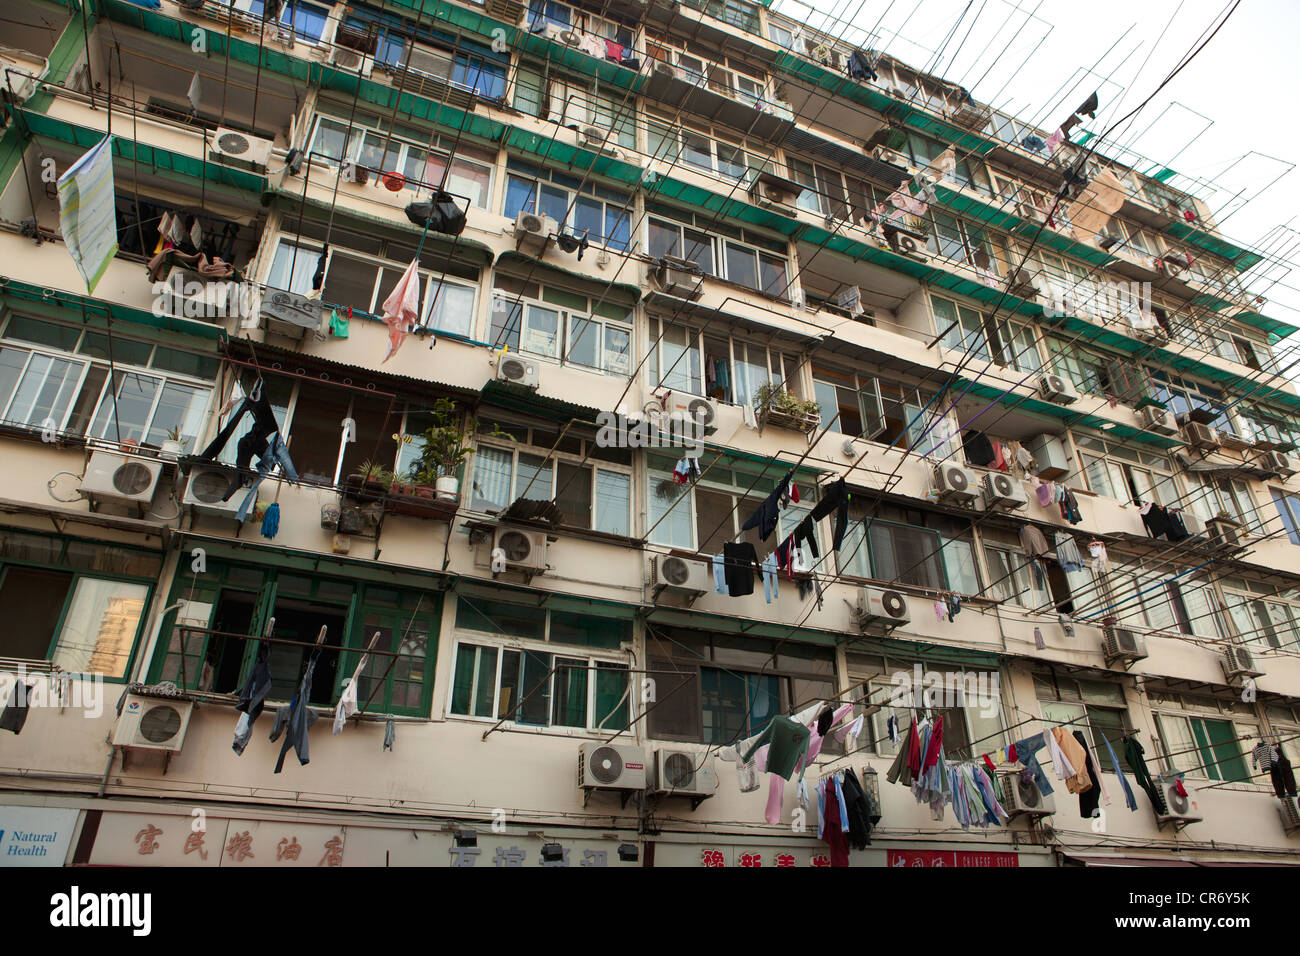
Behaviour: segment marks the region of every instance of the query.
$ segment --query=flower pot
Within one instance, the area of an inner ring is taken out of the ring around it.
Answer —
[[[165,460],[176,461],[183,451],[183,443],[169,439],[162,442],[160,449],[160,457]]]
[[[458,499],[459,479],[453,476],[444,476],[436,479],[435,486],[436,495],[439,500],[448,501],[454,501]]]

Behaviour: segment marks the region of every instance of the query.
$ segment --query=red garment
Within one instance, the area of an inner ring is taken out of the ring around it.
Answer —
[[[1187,792],[1181,778],[1176,781],[1175,786],[1176,791],[1180,797],[1187,797]]]
[[[622,62],[624,50],[623,46],[611,40],[606,40],[606,58],[615,62]]]
[[[792,480],[789,487],[789,492],[791,500],[795,503],[800,503],[800,496],[797,487]]]
[[[987,754],[983,754],[982,758],[987,767],[990,774],[996,773],[996,769],[995,766]]]
[[[1018,754],[1015,745],[1011,745],[1008,749],[1008,760],[1011,762],[1018,762]]]
[[[849,846],[847,836],[841,829],[839,805],[833,782],[828,781],[824,789],[824,797],[823,818],[824,822],[823,839],[830,847],[831,867],[847,867],[849,863]]]
[[[943,718],[941,714],[936,720],[930,738],[922,770],[923,773],[929,770],[936,765],[941,747],[943,726]]]
[[[914,718],[909,728],[908,737],[906,744],[908,749],[908,767],[912,777],[915,778],[921,776],[922,758],[920,752],[920,740],[917,730],[916,722]]]
[[[992,445],[994,456],[991,467],[998,470],[1004,471],[1008,471],[1008,464],[1005,456],[1003,443],[995,441]]]

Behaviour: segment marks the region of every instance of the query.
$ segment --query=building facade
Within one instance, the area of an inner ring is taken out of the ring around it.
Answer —
[[[850,768],[879,793],[880,819],[852,865],[1041,866],[1127,862],[1289,862],[1300,847],[1295,802],[1254,759],[1261,742],[1300,760],[1300,485],[1292,478],[1300,399],[1275,348],[1291,332],[1244,283],[1260,252],[1232,243],[1169,169],[1151,178],[1089,151],[1091,118],[1059,137],[977,103],[961,88],[742,0],[267,2],[260,0],[16,0],[0,161],[0,423],[6,478],[0,504],[0,661],[34,689],[20,734],[0,734],[5,829],[35,837],[2,862],[222,865],[826,865],[815,802],[802,807],[796,783],[742,792],[729,747],[822,700],[851,705],[855,733],[828,736],[805,781]],[[968,827],[886,778],[913,719],[941,720],[947,765],[992,767],[1008,820]],[[55,178],[109,134],[118,249],[90,292],[68,249]],[[1007,751],[1055,726],[1082,732],[1107,795],[1095,817],[1048,767],[1046,799]],[[719,586],[713,557],[746,542],[760,559],[798,541],[795,569]],[[268,738],[277,709],[296,701],[318,715],[306,765]],[[271,687],[242,754],[233,749],[239,694],[264,667]],[[420,306],[409,330],[381,318],[410,263]],[[768,533],[746,524],[789,475],[798,491]],[[427,467],[450,420],[468,439],[439,477]],[[1142,747],[1158,803],[1135,780],[1125,738]],[[353,675],[357,713],[332,734],[335,707]],[[700,416],[699,447],[672,424],[674,411]],[[278,434],[294,469],[258,464]]]

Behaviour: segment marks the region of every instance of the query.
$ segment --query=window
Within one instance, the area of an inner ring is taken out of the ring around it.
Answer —
[[[722,467],[722,462],[709,468],[707,461],[701,459],[701,469],[708,472],[692,487],[677,485],[672,478],[676,458],[660,454],[647,454],[647,538],[654,543],[709,555],[720,553],[724,543],[740,538],[753,544],[761,554],[764,549],[755,527],[743,532],[739,530],[775,486],[782,476],[738,467]],[[796,480],[801,492],[801,501],[781,512],[778,519],[778,541],[792,533],[815,503],[815,486],[813,482]]]
[[[647,633],[648,675],[654,682],[657,703],[648,710],[649,736],[656,739],[728,745],[761,733],[774,716],[799,710],[834,694],[834,654],[831,649],[787,642],[779,646],[774,641],[656,626]],[[827,740],[826,750],[833,751],[834,739]]]
[[[498,273],[495,277],[491,316],[490,343],[495,349],[505,345],[510,350],[539,356],[589,370],[617,375],[628,375],[631,369],[631,325],[628,307],[574,293],[557,287],[547,286]]]
[[[405,178],[405,188],[425,197],[434,188],[441,187],[474,207],[486,209],[491,192],[491,180],[494,158],[490,153],[455,143],[453,139],[437,135],[435,149],[429,150],[427,135],[423,145],[377,129],[361,127],[354,121],[350,138],[346,120],[320,115],[309,141],[313,159],[336,163],[350,161],[376,172],[399,171]],[[365,117],[378,125],[384,122],[379,117]]]
[[[819,405],[822,425],[832,431],[852,437],[874,439],[882,436],[887,431],[879,379],[863,377],[822,366],[813,365],[814,395]]]
[[[941,341],[945,347],[973,353],[976,357],[1024,372],[1040,371],[1044,366],[1032,326],[1014,319],[1006,318],[995,319],[976,310],[936,296],[931,297],[938,330],[944,333]]]
[[[802,395],[799,359],[792,354],[734,337],[707,335],[700,330],[651,317],[650,338],[652,343],[651,374],[658,386],[695,395],[708,396],[731,404],[752,405],[760,388],[766,384],[779,386],[796,395]]]
[[[1047,612],[1052,608],[1052,600],[1047,579],[1040,567],[1036,568],[1017,548],[989,545],[985,545],[985,554],[990,580],[989,591],[991,596],[1000,601],[1005,601],[1030,611]]]
[[[1269,488],[1280,519],[1292,544],[1300,544],[1300,496],[1290,494],[1275,488]]]
[[[1300,636],[1300,606],[1279,598],[1286,597],[1265,586],[1240,579],[1223,579],[1226,613],[1235,633],[1231,636],[1237,641],[1243,641],[1255,647],[1276,649],[1283,648],[1293,649]]]
[[[284,3],[281,8],[278,21],[284,27],[292,26],[294,35],[301,39],[311,42],[320,41],[330,14],[328,8],[301,0],[297,0],[293,3]],[[261,19],[265,17],[265,0],[236,0],[235,7]]]
[[[1244,735],[1231,719],[1215,719],[1183,713],[1171,713],[1165,703],[1155,713],[1163,764],[1167,771],[1213,781],[1249,782],[1251,778],[1239,741]]]
[[[656,214],[649,217],[647,241],[649,254],[655,258],[671,255],[697,262],[705,274],[741,285],[772,297],[782,298],[788,294],[788,261],[785,243],[758,235],[749,230],[735,229],[722,224],[702,222],[698,228],[693,228],[698,218],[683,212],[673,214],[680,218],[676,221]]]
[[[0,658],[23,661],[48,661],[73,674],[98,674],[109,680],[125,679],[150,601],[153,581],[162,567],[158,554],[123,547],[0,529],[0,613],[7,623],[0,641]]]
[[[546,609],[463,595],[458,598],[456,617],[457,641],[449,714],[506,720],[509,724],[542,727],[565,727],[603,732],[623,730],[631,721],[629,669],[620,645],[631,641],[631,621],[557,609]]]
[[[513,159],[507,163],[508,173],[503,215],[514,219],[522,212],[539,213],[550,217],[561,227],[578,236],[587,235],[590,241],[620,251],[627,251],[630,241],[630,223],[632,200],[627,195],[553,171],[548,172]]]
[[[470,508],[475,512],[499,513],[520,497],[541,501],[554,500],[564,514],[565,525],[623,536],[631,535],[631,488],[630,457],[626,451],[599,448],[592,439],[574,437],[572,431],[566,436],[563,450],[550,451],[559,439],[558,433],[506,424],[505,431],[522,434],[521,440],[507,447],[495,439],[485,436],[472,459]]]
[[[60,326],[22,316],[12,316],[0,347],[0,421],[33,428],[53,427],[57,432],[158,447],[175,432],[188,454],[202,429],[218,364],[217,359],[114,336],[111,347],[105,333]],[[111,351],[117,370],[110,387],[107,361]],[[18,342],[42,345],[32,349]]]
[[[981,590],[972,568],[958,572],[956,562],[973,560],[969,542],[969,523],[949,520],[936,514],[886,506],[880,509],[876,518],[867,523],[868,507],[850,502],[850,517],[844,544],[839,553],[843,573],[874,580],[939,590],[954,590],[971,595]]]
[[[1117,770],[1104,741],[1109,742],[1117,757],[1122,753],[1122,739],[1130,725],[1123,689],[1119,684],[1100,681],[1078,680],[1049,673],[1034,675],[1034,681],[1043,719],[1051,724],[1064,726],[1067,732],[1081,731],[1087,740],[1102,772],[1113,773]],[[1039,759],[1045,764],[1049,762],[1048,755],[1040,752]]]
[[[310,704],[329,707],[338,700],[344,678],[352,678],[363,650],[377,631],[380,636],[358,682],[358,704],[365,713],[429,716],[442,598],[421,588],[359,582],[289,569],[244,565],[210,559],[203,573],[176,575],[169,602],[190,601],[210,607],[206,628],[179,627],[171,616],[165,619],[149,680],[170,680],[182,688],[236,694],[255,664],[258,642],[227,635],[262,635],[273,616],[276,624],[269,647],[272,682],[270,700],[287,702],[295,695],[311,648],[273,640],[314,643],[322,625],[328,630],[315,670]]]
[[[1074,439],[1081,450],[1081,458],[1088,489],[1094,493],[1117,500],[1138,503],[1174,504],[1178,496],[1172,482],[1172,471],[1168,457],[1077,432]]]
[[[799,207],[818,215],[830,215],[843,206],[845,199],[844,188],[838,171],[820,164],[815,164],[792,158],[789,162],[789,168],[792,179],[804,187],[797,202]]]

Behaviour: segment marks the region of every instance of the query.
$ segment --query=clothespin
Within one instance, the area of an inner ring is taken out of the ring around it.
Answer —
[[[322,625],[315,643],[315,648],[320,648],[324,642],[327,634],[328,626],[326,625]]]

